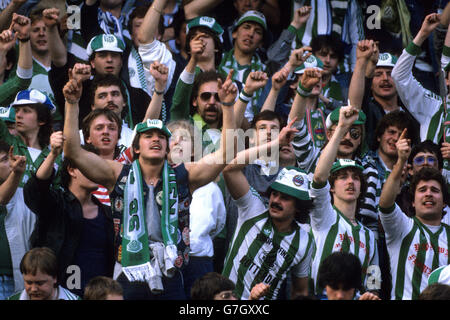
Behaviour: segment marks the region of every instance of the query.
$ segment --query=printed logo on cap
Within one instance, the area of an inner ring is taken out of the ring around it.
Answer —
[[[389,55],[386,53],[382,53],[381,55],[380,53],[379,60],[384,61],[389,59]]]
[[[202,17],[201,17],[199,21],[199,24],[209,26],[211,28],[212,28],[215,22],[215,20],[214,19],[210,17],[204,17],[206,16]]]
[[[294,185],[299,186],[303,185],[304,181],[303,177],[301,175],[298,175],[294,176],[292,180],[294,184]]]
[[[104,35],[103,39],[105,42],[114,43],[116,40],[114,36],[112,35]]]

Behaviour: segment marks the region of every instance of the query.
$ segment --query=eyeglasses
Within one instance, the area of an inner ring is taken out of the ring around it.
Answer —
[[[424,164],[426,160],[429,165],[433,165],[435,164],[437,160],[435,157],[431,156],[426,156],[428,157],[422,156],[417,156],[419,157],[415,157],[413,160],[414,165],[420,166]]]
[[[220,100],[219,96],[217,92],[204,92],[200,94],[200,98],[204,101],[206,101],[210,100],[211,96],[214,95],[215,100],[219,102],[220,102]]]
[[[348,132],[349,132],[350,136],[353,140],[356,140],[361,137],[362,133],[361,130],[355,127],[351,127],[353,128],[350,128]],[[334,132],[336,130],[334,129],[329,129],[330,133]]]

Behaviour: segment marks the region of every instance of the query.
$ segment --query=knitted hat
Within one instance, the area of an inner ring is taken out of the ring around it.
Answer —
[[[187,23],[186,28],[186,34],[188,34],[191,29],[197,27],[206,27],[210,29],[222,40],[222,35],[224,31],[222,27],[220,25],[214,18],[206,16],[202,16],[191,20]]]
[[[305,69],[310,68],[315,68],[321,71],[323,70],[323,63],[320,59],[313,55],[310,55],[305,61],[305,62],[294,70],[294,73],[299,74],[303,74]]]
[[[335,161],[330,171],[330,173],[333,173],[342,169],[349,167],[353,167],[358,169],[362,172],[364,171],[364,167],[359,163],[353,160],[349,159],[339,159]]]
[[[326,120],[326,125],[327,129],[332,128],[330,127],[334,124],[337,124],[339,121],[339,117],[340,109],[341,107],[334,109],[327,117]],[[366,121],[366,117],[365,113],[361,110],[360,109],[358,117],[353,124],[356,125],[364,125]]]
[[[147,119],[147,121],[137,124],[135,128],[136,132],[139,133],[145,132],[153,129],[157,129],[161,131],[169,138],[170,138],[172,134],[171,134],[170,130],[166,127],[162,121],[158,119]]]
[[[48,107],[48,108],[53,114],[55,112],[56,108],[49,98],[43,93],[35,89],[30,89],[32,90],[25,90],[18,92],[12,104],[10,105],[11,107],[23,105],[38,104],[43,104]]]
[[[309,191],[309,180],[307,174],[303,171],[296,167],[289,166],[282,169],[279,173],[276,179],[270,186],[270,188],[289,195],[301,200],[310,200]]]
[[[398,59],[397,57],[389,53],[380,53],[376,67],[394,67]]]
[[[11,122],[15,123],[15,109],[12,107],[0,107],[0,119],[6,122]]]
[[[259,24],[263,27],[264,31],[267,31],[267,24],[266,19],[263,13],[260,12],[255,10],[251,10],[246,12],[238,19],[238,20],[233,27],[233,31],[243,23],[247,21],[255,22]]]
[[[120,39],[114,35],[110,34],[102,34],[94,37],[89,42],[86,50],[89,57],[95,52],[104,51],[109,51],[122,53],[125,49],[125,43]]]

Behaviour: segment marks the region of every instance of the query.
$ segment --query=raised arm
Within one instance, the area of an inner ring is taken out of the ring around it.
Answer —
[[[290,74],[306,60],[311,54],[312,49],[309,47],[304,47],[293,50],[287,63],[278,71],[272,76],[272,86],[270,91],[262,107],[261,111],[265,110],[269,110],[274,111],[275,109],[277,99],[281,88],[285,85]]]
[[[406,139],[407,133],[407,129],[404,129],[396,144],[397,149],[398,153],[398,157],[397,161],[383,186],[380,197],[379,202],[379,207],[384,209],[388,209],[392,207],[395,203],[396,198],[400,191],[402,186],[402,175],[410,154],[411,152],[411,144],[410,139]]]
[[[356,53],[356,61],[355,68],[352,75],[348,94],[350,104],[360,110],[361,110],[364,96],[365,86],[365,80],[366,70],[369,62],[375,50],[375,45],[373,40],[362,40],[358,42]]]
[[[11,22],[11,18],[12,18],[14,13],[18,12],[18,11],[22,5],[22,4],[26,2],[26,0],[12,0],[4,10],[0,12],[0,31],[7,29]]]
[[[143,121],[145,121],[148,119],[159,119],[161,111],[162,104],[164,96],[163,95],[166,85],[168,77],[168,68],[164,65],[156,61],[151,64],[150,68],[150,72],[155,80],[155,88],[153,96],[151,101],[148,107],[145,115]]]
[[[321,73],[318,69],[312,68],[307,68],[304,72],[299,83],[295,97],[289,115],[289,119],[296,117],[299,121],[304,119],[306,111],[306,99],[309,95],[312,90],[317,83],[319,83],[321,77]]]
[[[413,43],[419,47],[423,44],[423,43],[430,35],[434,30],[435,28],[439,26],[440,20],[440,14],[434,13],[426,16],[419,31],[413,40]]]
[[[224,0],[194,0],[187,3],[189,4],[184,5],[185,16],[187,21],[206,14],[223,1]]]
[[[66,140],[64,144],[64,155],[73,161],[77,167],[86,177],[92,181],[102,185],[110,191],[112,191],[123,164],[113,161],[105,160],[93,153],[85,150],[81,148],[78,123],[79,113],[79,108],[78,103],[81,96],[82,88],[81,82],[74,79],[70,72],[69,77],[69,81],[64,87],[63,92],[66,101],[65,106],[65,113],[64,136]]]
[[[201,160],[196,163],[192,163],[186,166],[186,168],[189,172],[189,181],[191,192],[200,187],[214,180],[226,166],[227,162],[231,161],[235,156],[234,139],[235,123],[233,107],[237,93],[237,88],[232,79],[233,69],[231,69],[224,83],[219,77],[218,82],[218,92],[220,100],[222,104],[223,115],[223,124],[219,150],[202,158]]]
[[[62,152],[64,140],[62,131],[57,131],[52,133],[50,137],[50,144],[51,150],[47,157],[42,163],[36,173],[36,177],[40,180],[47,180],[51,178],[53,171],[54,167],[53,166],[56,160],[61,153]]]
[[[13,147],[11,147],[8,154],[9,162],[11,169],[11,171],[7,178],[0,186],[0,205],[4,205],[8,204],[11,199],[14,195],[21,181],[24,172],[26,168],[26,156],[13,155]]]
[[[159,21],[164,8],[166,4],[167,0],[155,0],[149,8],[139,29],[138,36],[138,40],[140,44],[145,44],[152,43],[155,39],[157,35]]]
[[[60,10],[56,8],[50,8],[43,11],[43,20],[47,28],[48,36],[48,40],[49,50],[53,64],[58,67],[64,66],[67,61],[67,50],[61,38],[58,30]]]
[[[359,113],[358,109],[351,106],[345,106],[340,109],[339,120],[337,127],[329,141],[326,145],[322,152],[320,156],[315,170],[313,179],[314,183],[319,185],[323,185],[327,182],[332,166],[335,161],[340,142],[355,121],[358,117]]]
[[[246,107],[248,103],[252,98],[255,92],[262,88],[266,85],[268,78],[266,73],[262,71],[254,71],[249,73],[244,86],[240,93],[239,98],[236,102],[234,109],[235,115],[236,124],[236,128],[240,128],[242,124],[244,117]]]

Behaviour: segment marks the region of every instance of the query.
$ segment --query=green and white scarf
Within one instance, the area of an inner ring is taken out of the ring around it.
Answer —
[[[132,164],[125,187],[124,194],[123,226],[122,247],[122,258],[121,262],[123,270],[129,281],[145,281],[149,283],[150,288],[153,292],[161,290],[162,286],[154,285],[154,278],[161,278],[161,273],[169,277],[173,276],[175,269],[174,263],[177,257],[178,215],[178,197],[175,173],[166,160],[163,167],[162,180],[163,185],[162,192],[161,231],[164,246],[163,250],[159,250],[162,244],[158,246],[149,246],[149,237],[145,219],[146,215],[146,204],[144,200],[143,189],[143,182],[141,170],[139,163],[136,159]]]
[[[219,72],[225,77],[226,77],[231,69],[234,69],[232,80],[241,82],[243,86],[250,72],[257,71],[265,71],[266,66],[265,65],[257,54],[253,54],[250,65],[245,65],[243,66],[238,63],[234,57],[234,48],[229,51],[223,55],[221,62],[218,68]],[[262,89],[258,89],[254,94],[250,102],[251,110],[254,117],[259,111],[257,104],[262,91]]]

